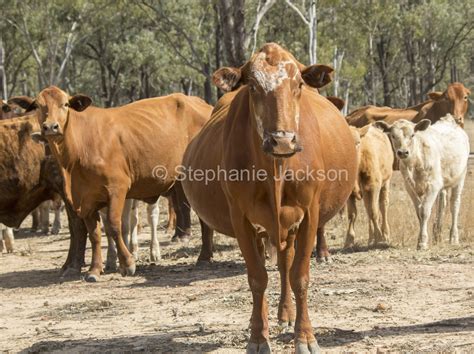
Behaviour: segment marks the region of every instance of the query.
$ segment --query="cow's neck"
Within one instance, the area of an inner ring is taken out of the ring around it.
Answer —
[[[80,152],[83,151],[80,141],[81,135],[89,132],[84,132],[81,128],[80,120],[82,119],[81,113],[69,109],[68,118],[63,130],[63,137],[54,142],[54,144],[50,144],[53,153],[58,160],[61,166],[67,170],[71,169],[72,166],[82,160]],[[93,134],[93,129],[91,129],[89,133]]]
[[[407,110],[413,110],[419,112],[421,112],[426,105],[433,102],[432,100],[428,100],[414,106],[408,107]]]

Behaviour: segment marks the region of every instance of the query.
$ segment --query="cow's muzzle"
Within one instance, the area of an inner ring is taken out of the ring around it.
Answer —
[[[397,157],[401,159],[404,159],[408,157],[409,155],[409,154],[408,150],[403,149],[399,149],[398,151],[397,149]]]
[[[263,151],[276,157],[291,157],[296,153],[301,151],[302,149],[298,142],[296,132],[278,131],[273,132],[264,132],[263,143]]]
[[[44,122],[42,126],[42,134],[45,136],[54,136],[62,134],[61,129],[58,123],[56,122],[48,123]]]

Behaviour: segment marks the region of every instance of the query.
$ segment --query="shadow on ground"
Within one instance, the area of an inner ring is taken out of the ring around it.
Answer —
[[[201,337],[211,335],[215,332],[198,328],[192,329],[172,329],[167,333],[145,336],[118,337],[103,339],[92,339],[88,338],[76,340],[54,341],[41,341],[32,345],[31,347],[23,349],[20,353],[60,352],[98,352],[102,353],[125,352],[208,352],[219,348],[220,343],[203,343],[197,339]],[[183,341],[176,340],[182,338]]]

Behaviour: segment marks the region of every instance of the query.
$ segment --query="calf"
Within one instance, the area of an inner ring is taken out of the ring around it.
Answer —
[[[358,155],[359,167],[357,180],[353,192],[347,201],[349,224],[344,247],[349,248],[354,246],[355,236],[354,226],[357,215],[356,199],[363,199],[364,203],[369,219],[369,246],[380,246],[389,242],[389,233],[388,214],[390,181],[393,170],[392,166],[394,158],[390,141],[384,133],[375,127],[369,126],[359,129],[351,127],[353,134],[358,145]]]
[[[464,130],[458,126],[454,117],[449,114],[438,122],[432,125],[430,121],[426,119],[415,124],[405,120],[400,120],[391,125],[384,122],[378,122],[374,124],[387,133],[391,140],[396,154],[400,161],[400,170],[403,176],[407,191],[414,205],[420,225],[418,244],[418,249],[428,249],[428,235],[427,226],[433,205],[439,194],[439,209],[434,231],[434,242],[440,242],[443,210],[445,205],[446,190],[451,189],[451,205],[452,221],[450,235],[450,242],[457,245],[459,241],[458,230],[458,217],[461,199],[461,195],[467,170],[467,164],[470,150],[468,137]]]

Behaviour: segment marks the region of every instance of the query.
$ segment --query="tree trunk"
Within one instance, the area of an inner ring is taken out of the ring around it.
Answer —
[[[8,98],[7,85],[7,80],[5,68],[5,52],[2,39],[0,37],[0,81],[1,85],[0,87],[2,92],[1,93],[1,97],[5,100],[9,99]]]

